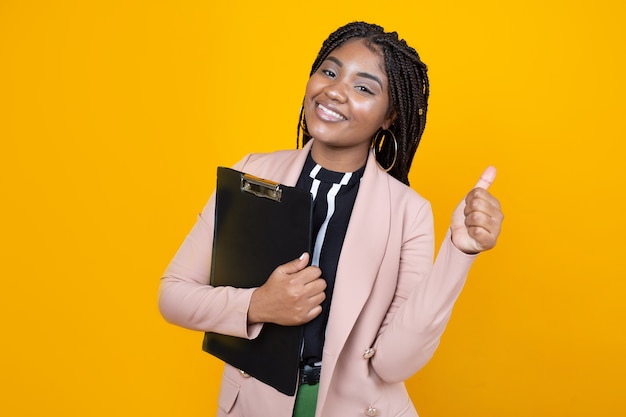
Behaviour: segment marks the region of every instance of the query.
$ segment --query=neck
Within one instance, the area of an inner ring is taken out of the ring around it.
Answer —
[[[311,149],[311,155],[314,161],[322,167],[331,171],[340,172],[352,172],[356,171],[366,164],[369,153],[369,147],[347,148],[329,148],[321,145],[320,143],[314,142]]]

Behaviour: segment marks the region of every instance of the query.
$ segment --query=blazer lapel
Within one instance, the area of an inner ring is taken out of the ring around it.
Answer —
[[[330,311],[325,348],[333,357],[337,358],[370,294],[384,256],[390,229],[391,208],[389,192],[389,176],[380,169],[371,151],[364,174],[361,182],[340,256],[333,295],[337,302],[332,301]],[[324,362],[324,366],[331,365]]]

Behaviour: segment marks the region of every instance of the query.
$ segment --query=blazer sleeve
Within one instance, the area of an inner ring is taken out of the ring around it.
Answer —
[[[430,360],[439,344],[440,338],[450,318],[454,304],[463,288],[467,275],[476,255],[468,255],[460,251],[453,245],[449,230],[443,241],[433,264],[433,224],[431,205],[426,203],[421,208],[410,225],[406,226],[400,250],[400,258],[396,294],[378,335],[375,345],[377,354],[372,357],[371,364],[378,375],[387,382],[399,382],[407,379],[420,369]]]
[[[262,324],[248,325],[247,314],[253,289],[242,289],[230,287],[214,287],[209,284],[211,265],[215,207],[215,192],[214,192],[199,215],[195,224],[166,269],[160,281],[158,303],[161,314],[169,322],[193,330],[208,331],[245,338],[255,338],[262,328]],[[233,167],[242,170],[249,156]]]

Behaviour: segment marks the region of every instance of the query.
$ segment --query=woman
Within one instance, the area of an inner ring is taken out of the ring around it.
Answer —
[[[300,384],[296,396],[285,395],[226,363],[219,398],[219,416],[391,416],[417,416],[403,382],[426,364],[434,352],[476,254],[495,246],[503,217],[497,200],[486,190],[495,178],[495,170],[490,167],[453,213],[452,224],[433,264],[433,222],[430,204],[408,186],[408,170],[425,126],[429,88],[425,66],[415,51],[393,33],[387,33],[379,26],[356,21],[337,30],[324,42],[307,83],[300,124],[304,143],[301,150],[249,155],[233,167],[241,171],[311,191],[314,198],[314,251],[277,268],[262,287],[250,289],[208,286],[213,232],[214,196],[209,200],[199,219],[167,269],[161,283],[159,303],[162,314],[168,321],[191,329],[221,333],[246,338],[256,338],[265,324],[304,325]]]

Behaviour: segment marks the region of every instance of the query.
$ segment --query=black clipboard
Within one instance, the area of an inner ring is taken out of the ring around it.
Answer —
[[[261,286],[276,267],[297,258],[304,252],[310,252],[311,239],[312,197],[310,192],[252,176],[230,168],[218,167],[217,178],[214,240],[210,282],[212,286],[231,286],[241,288],[249,288]],[[258,379],[287,395],[294,395],[297,387],[303,326],[282,326],[266,322],[259,336],[252,340],[209,332],[204,335],[203,350]]]

